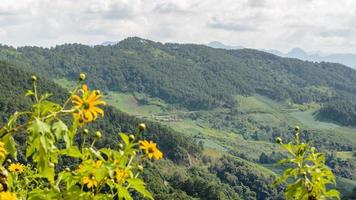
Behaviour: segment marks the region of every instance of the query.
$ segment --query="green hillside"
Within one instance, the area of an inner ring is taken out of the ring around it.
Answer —
[[[67,77],[72,78],[82,71],[94,76],[90,83],[96,87],[108,90],[122,92],[144,92],[154,97],[158,97],[171,104],[177,104],[193,110],[235,106],[234,95],[244,95],[259,94],[267,96],[275,100],[290,100],[296,104],[316,102],[324,103],[320,113],[320,118],[336,121],[345,125],[356,125],[355,109],[356,71],[342,65],[330,63],[319,63],[307,62],[295,59],[283,58],[259,51],[250,49],[234,50],[213,49],[202,45],[184,44],[164,44],[133,37],[126,39],[116,45],[92,47],[78,44],[70,44],[58,46],[51,48],[27,47],[13,48],[5,46],[0,47],[0,59],[13,62],[22,67],[49,77],[60,78]]]

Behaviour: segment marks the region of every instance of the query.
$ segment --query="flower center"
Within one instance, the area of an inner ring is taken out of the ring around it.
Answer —
[[[154,153],[154,149],[150,147],[148,149],[149,154],[150,153]]]
[[[86,110],[90,108],[88,107],[90,107],[88,102],[84,102],[83,104],[83,108]]]

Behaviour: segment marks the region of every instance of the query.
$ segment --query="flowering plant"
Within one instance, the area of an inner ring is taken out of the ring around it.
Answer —
[[[131,191],[135,191],[148,199],[153,199],[140,175],[143,170],[142,162],[145,158],[158,160],[162,158],[163,154],[154,142],[145,140],[137,140],[146,128],[145,124],[139,124],[137,133],[129,135],[122,133],[117,134],[121,141],[116,149],[106,148],[96,148],[95,144],[102,136],[101,131],[90,131],[84,126],[105,115],[102,107],[105,103],[99,90],[89,90],[88,86],[82,83],[85,79],[85,74],[80,74],[78,83],[66,101],[61,105],[50,100],[51,94],[47,93],[40,95],[37,90],[38,78],[32,75],[33,89],[27,91],[26,95],[34,99],[34,104],[31,110],[22,112],[17,112],[10,117],[8,121],[0,130],[0,200],[31,199],[126,199],[132,199]],[[23,134],[26,133],[26,138],[25,151],[27,163],[22,164],[17,161],[17,142],[13,139],[14,134]],[[59,166],[58,161],[60,157],[65,157],[76,163],[70,166]],[[66,123],[67,120],[62,120],[68,115],[73,117],[70,123]],[[75,139],[78,133],[82,133],[80,142],[76,142]]]
[[[300,131],[299,127],[295,127],[295,134],[294,143],[290,142],[285,145],[280,137],[276,137],[276,142],[282,146],[289,154],[288,158],[282,159],[277,164],[289,166],[284,171],[282,176],[277,179],[274,184],[276,185],[284,183],[287,186],[284,194],[286,199],[311,200],[340,199],[340,195],[338,191],[334,189],[329,189],[327,186],[331,184],[336,184],[336,179],[330,168],[327,167],[325,163],[325,158],[324,154],[317,152],[316,148],[300,141]]]

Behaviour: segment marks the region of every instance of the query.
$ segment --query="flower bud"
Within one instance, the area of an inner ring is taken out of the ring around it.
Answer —
[[[135,140],[135,136],[131,134],[129,136],[130,141],[134,141]]]
[[[279,137],[278,137],[274,140],[279,144],[283,143],[282,142],[282,139]]]
[[[140,123],[138,127],[140,131],[145,131],[146,129],[146,125],[144,123]]]
[[[137,168],[141,173],[144,169],[144,167],[142,165],[138,165]]]
[[[315,147],[311,147],[311,152],[315,152],[316,150],[316,148]]]
[[[31,80],[35,82],[36,80],[37,82],[37,77],[34,75],[32,75],[31,78]]]
[[[80,73],[79,77],[79,81],[84,81],[86,79],[86,75],[84,73]]]
[[[65,170],[66,172],[70,172],[71,171],[69,167],[66,167]]]
[[[84,129],[83,131],[83,135],[88,135],[89,134],[89,130],[88,129]]]
[[[100,131],[96,131],[95,134],[95,138],[99,139],[103,136],[102,135]]]
[[[49,166],[52,168],[56,167],[55,166],[55,164],[51,162],[50,161]]]
[[[95,90],[95,94],[98,95],[102,94],[101,93],[101,91],[99,90]]]
[[[119,143],[118,146],[121,150],[122,149],[124,148],[124,145],[121,143]]]
[[[298,132],[299,132],[300,129],[299,126],[295,126],[295,131]]]

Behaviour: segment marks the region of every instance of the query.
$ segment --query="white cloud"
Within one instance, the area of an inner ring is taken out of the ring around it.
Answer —
[[[271,48],[285,51],[294,47],[301,47],[310,51],[319,50],[329,52],[354,52],[356,48],[356,28],[356,1],[350,0],[340,0],[336,1],[326,0],[175,0],[2,0],[0,4],[0,43],[18,46],[27,45],[34,45],[49,46],[71,42],[77,42],[89,44],[96,44],[106,41],[118,41],[129,36],[137,36],[164,42],[206,43],[217,40],[232,45],[241,45],[253,48]]]

